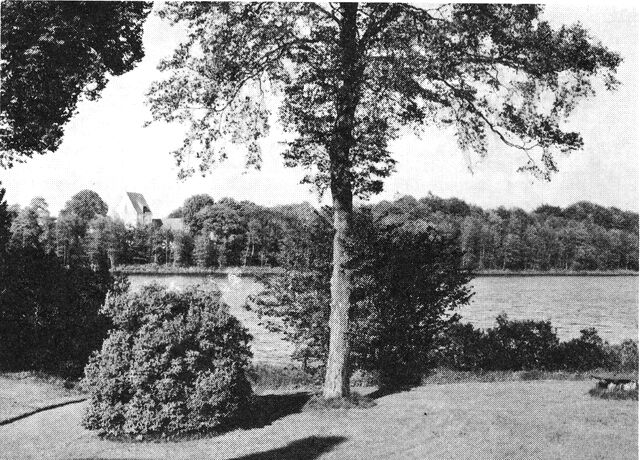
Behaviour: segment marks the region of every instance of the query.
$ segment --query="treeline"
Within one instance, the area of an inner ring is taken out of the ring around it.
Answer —
[[[519,208],[486,210],[455,198],[445,199],[430,195],[418,200],[412,197],[404,197],[392,202],[381,202],[374,206],[374,213],[380,218],[406,225],[431,225],[445,232],[455,235],[464,254],[463,265],[472,270],[496,269],[501,270],[638,270],[638,214],[612,207],[607,208],[588,202],[580,202],[563,209],[559,207],[544,205],[529,213]]]
[[[22,209],[12,208],[11,244],[30,247],[41,246],[46,253],[55,253],[67,266],[74,260],[84,259],[95,265],[109,262],[110,266],[149,264],[208,267],[243,266],[275,267],[288,265],[293,246],[300,247],[311,244],[311,234],[323,226],[331,227],[329,209],[317,210],[307,203],[269,207],[226,198],[217,201],[205,194],[192,196],[168,216],[183,218],[184,230],[177,230],[157,225],[132,227],[106,216],[108,207],[94,191],[83,191],[72,197],[56,220],[49,215],[44,198],[35,198],[30,205]],[[383,201],[371,207],[374,217],[399,226],[433,228],[455,239],[463,254],[463,267],[472,270],[526,270],[549,271],[612,270],[638,270],[638,214],[582,201],[566,208],[544,205],[529,213],[519,208],[485,210],[455,198],[444,199],[431,195],[418,199],[408,196],[393,201]]]
[[[455,198],[444,199],[431,195],[420,199],[406,196],[391,202],[383,201],[372,207],[374,218],[403,226],[431,227],[454,237],[464,254],[463,267],[473,270],[633,270],[638,271],[638,214],[613,207],[608,208],[588,202],[580,202],[565,208],[543,205],[529,213],[519,208],[485,210]],[[181,259],[200,266],[223,265],[280,265],[286,262],[292,244],[303,245],[309,241],[309,235],[315,225],[330,224],[327,210],[317,211],[307,204],[267,208],[248,202],[237,202],[231,199],[223,199],[216,203],[208,195],[198,195],[188,199],[173,215],[183,217],[193,241],[193,256]]]

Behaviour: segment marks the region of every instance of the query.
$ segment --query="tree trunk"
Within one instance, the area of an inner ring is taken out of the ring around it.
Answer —
[[[333,269],[331,281],[331,306],[329,323],[330,331],[329,352],[324,385],[323,396],[327,399],[347,396],[349,392],[349,379],[350,375],[349,362],[349,321],[350,299],[353,287],[350,270],[345,267],[348,258],[346,240],[351,232],[352,218],[353,189],[351,173],[350,150],[354,142],[353,135],[355,111],[359,98],[359,82],[362,70],[358,62],[357,49],[357,4],[347,3],[341,5],[342,13],[342,21],[340,34],[342,81],[336,95],[336,118],[334,136],[328,148],[330,161],[331,190],[333,201],[334,228],[333,255]]]
[[[344,267],[347,257],[346,239],[351,229],[351,222],[352,200],[346,196],[338,196],[334,195],[333,203],[334,209],[334,226],[335,232],[333,244],[333,270],[331,280],[331,307],[329,324],[330,332],[329,353],[326,371],[323,394],[325,398],[345,397],[349,394],[349,320],[350,298],[352,290],[351,272]]]

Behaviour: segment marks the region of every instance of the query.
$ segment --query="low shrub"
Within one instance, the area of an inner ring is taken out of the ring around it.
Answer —
[[[249,335],[236,318],[230,315],[227,306],[220,301],[220,292],[191,287],[181,292],[168,290],[158,285],[147,285],[138,292],[109,296],[102,311],[112,319],[115,326],[103,344],[101,351],[93,356],[85,370],[84,387],[90,392],[90,402],[82,423],[86,428],[98,430],[101,435],[128,436],[203,432],[219,429],[232,422],[246,405],[252,391],[244,373],[250,360]]]
[[[622,372],[633,372],[638,373],[639,356],[638,351],[638,344],[637,340],[628,339],[617,345],[611,345],[605,344],[605,349],[607,364],[608,367]]]
[[[558,338],[549,321],[519,320],[509,320],[506,314],[502,314],[497,317],[497,327],[489,329],[487,333],[487,344],[489,359],[494,370],[519,370],[548,369],[553,368],[554,354],[559,342]]]
[[[518,320],[510,320],[504,314],[497,317],[497,326],[486,330],[476,329],[471,324],[453,323],[439,335],[438,348],[433,352],[435,365],[457,371],[547,371],[584,372],[598,369],[611,371],[638,372],[638,341],[628,340],[618,345],[610,345],[602,339],[594,328],[582,329],[580,337],[564,342],[560,342],[554,329],[549,321]]]
[[[440,334],[438,342],[439,347],[434,353],[437,364],[441,366],[462,371],[468,371],[488,368],[492,367],[489,362],[489,346],[486,333],[482,330],[474,328],[472,324],[453,323],[444,331]]]

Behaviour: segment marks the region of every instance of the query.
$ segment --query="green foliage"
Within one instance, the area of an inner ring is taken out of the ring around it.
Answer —
[[[2,186],[0,181],[0,264],[2,261],[2,256],[6,250],[11,236],[10,228],[12,220],[5,197],[6,190]]]
[[[580,337],[561,343],[549,321],[517,320],[509,320],[504,314],[497,317],[497,326],[484,331],[475,328],[470,324],[455,323],[441,333],[438,349],[434,355],[439,366],[462,371],[551,371],[584,372],[596,369],[606,369],[618,372],[638,372],[638,341],[628,340],[618,345],[610,345],[601,339],[594,328],[582,329]]]
[[[529,270],[544,271],[577,270],[613,270],[617,269],[638,270],[638,249],[637,214],[604,207],[589,203],[581,203],[581,209],[590,209],[591,213],[578,214],[570,206],[564,209],[559,208],[549,211],[544,206],[529,214],[519,208],[487,210],[470,206],[455,199],[443,199],[430,195],[417,200],[412,197],[403,197],[392,202],[382,202],[374,206],[374,214],[391,222],[413,222],[417,225],[431,225],[447,232],[459,233],[458,243],[464,252],[464,267],[473,270]],[[599,219],[602,225],[594,223],[595,214],[609,216]]]
[[[470,280],[470,274],[462,268],[462,255],[453,237],[438,232],[430,226],[420,226],[389,224],[374,221],[371,213],[364,210],[356,216],[355,228],[357,232],[352,241],[351,246],[354,289],[352,296],[354,321],[352,330],[354,365],[368,371],[378,371],[382,386],[393,386],[418,382],[423,372],[430,364],[429,352],[436,346],[435,340],[439,332],[458,317],[452,314],[457,308],[468,303],[471,293],[467,284]]]
[[[488,330],[489,357],[498,370],[545,369],[552,367],[553,353],[558,344],[556,332],[552,327],[550,321],[519,320],[508,320],[506,313],[496,317],[497,327]]]
[[[597,386],[589,390],[589,395],[593,397],[602,399],[607,400],[629,400],[638,401],[638,388],[626,390],[621,388],[619,389],[610,390]]]
[[[447,315],[468,301],[470,294],[466,285],[470,275],[460,268],[462,255],[451,238],[439,234],[431,228],[405,228],[374,221],[370,210],[363,209],[357,214],[355,227],[357,231],[351,238],[349,243],[351,260],[349,268],[353,270],[354,290],[352,295],[351,328],[351,346],[354,369],[377,372],[383,385],[390,386],[414,382],[429,364],[429,354],[439,331],[457,317]],[[271,329],[280,331],[297,346],[294,357],[308,367],[323,363],[328,351],[328,322],[330,298],[331,229],[322,218],[318,217],[309,238],[310,253],[303,246],[282,276],[265,280],[268,289],[254,300],[258,313],[266,317],[266,323]]]
[[[54,254],[46,254],[38,248],[12,248],[6,255],[0,271],[2,275],[0,282],[0,368],[15,370],[40,370],[53,372],[76,378],[81,372],[91,352],[97,349],[106,334],[108,322],[98,313],[113,280],[107,271],[95,271],[84,265],[62,266],[61,262]]]
[[[180,292],[170,291],[157,285],[147,285],[140,292],[109,296],[103,310],[112,320],[115,327],[105,341],[101,351],[94,356],[86,367],[84,384],[90,393],[90,403],[83,420],[84,426],[106,435],[131,435],[164,434],[211,431],[228,425],[246,404],[251,392],[245,373],[250,356],[249,344],[250,336],[237,319],[229,314],[228,307],[220,301],[220,292],[193,287]]]
[[[636,340],[627,339],[619,345],[609,345],[607,352],[609,362],[613,364],[614,368],[623,371],[633,371],[638,372],[639,362],[638,341]]]
[[[97,266],[108,262],[108,266],[113,267],[119,262],[123,260],[126,250],[126,229],[124,223],[119,220],[115,220],[105,216],[98,215],[88,223],[88,228],[87,235],[84,242],[89,258],[92,264]]]
[[[106,216],[108,210],[108,206],[96,192],[91,190],[82,190],[74,195],[66,202],[65,207],[61,210],[61,214],[75,214],[87,223],[98,215]]]
[[[185,232],[176,232],[174,235],[172,251],[174,263],[179,266],[187,266],[192,264],[192,261],[194,245],[193,239],[189,233]]]
[[[16,216],[9,233],[10,217],[4,197],[4,189],[0,188],[0,370],[37,370],[57,373],[69,377],[77,377],[81,372],[90,353],[97,348],[106,334],[108,321],[99,314],[99,308],[113,282],[111,275],[103,269],[92,270],[79,259],[67,266],[46,247],[48,243],[39,238],[49,230],[50,220],[43,200],[34,200]]]
[[[581,329],[581,337],[562,344],[559,352],[563,358],[563,366],[569,369],[582,370],[592,369],[603,366],[606,361],[606,353],[603,346],[603,340],[599,337],[595,328]]]
[[[42,236],[44,231],[40,224],[36,209],[29,207],[22,208],[18,215],[13,221],[11,225],[11,238],[10,243],[11,247],[20,248],[29,248],[40,249]]]
[[[261,154],[258,139],[268,133],[271,108],[263,94],[267,91],[281,95],[280,120],[286,131],[294,133],[284,154],[287,166],[302,166],[311,172],[304,180],[325,190],[330,184],[330,171],[345,171],[331,180],[350,181],[355,194],[365,195],[381,191],[382,179],[391,173],[395,163],[387,147],[406,126],[419,130],[426,124],[454,127],[460,147],[485,156],[490,136],[524,152],[525,169],[546,177],[556,170],[553,152],[568,152],[582,147],[580,134],[562,131],[561,122],[572,112],[578,100],[593,95],[595,78],[602,78],[607,88],[616,87],[615,72],[622,59],[591,38],[580,25],[555,29],[541,18],[541,5],[444,5],[425,8],[403,3],[322,5],[311,3],[253,3],[169,3],[160,14],[191,31],[172,57],[161,64],[165,79],[156,83],[148,94],[154,119],[185,122],[190,126],[183,146],[174,154],[185,176],[197,171],[206,174],[213,163],[227,157],[220,140],[247,145],[247,165],[260,165]]]
[[[55,151],[61,142],[64,126],[75,112],[77,100],[83,96],[95,100],[106,84],[109,75],[120,75],[132,69],[142,57],[142,24],[150,10],[149,3],[127,2],[27,2],[10,0],[3,2],[1,13],[1,49],[2,57],[0,98],[2,102],[2,114],[0,118],[3,133],[0,137],[0,167],[8,167],[33,155]]]
[[[638,251],[637,214],[584,202],[565,208],[542,206],[530,213],[517,208],[486,210],[455,198],[444,199],[431,195],[418,199],[408,196],[376,204],[372,209],[375,218],[389,224],[422,227],[432,226],[440,232],[454,237],[463,253],[463,267],[472,270],[559,271],[572,270],[638,270]],[[208,235],[215,247],[202,252],[215,259],[204,262],[197,255],[198,246],[194,240],[194,253],[190,263],[207,266],[289,266],[296,251],[305,253],[302,259],[311,258],[311,242],[307,237],[318,212],[307,203],[272,207],[264,207],[247,201],[239,202],[227,198],[214,203],[205,195],[188,198],[185,203],[201,202],[202,206],[193,217],[192,227],[201,229],[199,233],[190,232],[191,236]],[[30,215],[31,225],[20,225],[41,234],[40,238],[35,237],[47,252],[57,246],[59,256],[73,259],[94,258],[96,245],[104,248],[107,240],[112,264],[167,264],[173,262],[171,247],[174,238],[172,230],[154,225],[125,228],[123,224],[102,216],[96,216],[103,230],[83,237],[87,232],[95,229],[74,213],[60,215],[57,224],[57,240],[51,219],[38,203],[19,211],[14,220],[15,226],[19,215]],[[323,220],[331,220],[330,211],[326,209],[319,212]],[[113,242],[107,234],[120,235]],[[209,246],[201,236],[201,247]]]
[[[194,195],[186,199],[181,209],[180,216],[184,219],[184,223],[188,226],[193,235],[199,233],[202,229],[202,222],[197,217],[198,214],[202,209],[215,203],[212,197],[207,194],[197,194],[199,195]]]
[[[194,258],[198,266],[204,268],[213,266],[216,260],[216,250],[215,245],[211,238],[205,233],[201,233],[196,236],[194,243]]]

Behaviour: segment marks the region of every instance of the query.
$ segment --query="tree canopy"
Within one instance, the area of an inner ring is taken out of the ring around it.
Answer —
[[[525,153],[523,168],[546,177],[556,169],[553,153],[577,150],[583,145],[579,133],[564,131],[561,124],[582,97],[593,94],[593,76],[601,76],[608,88],[616,87],[615,71],[622,58],[593,40],[581,25],[564,26],[556,30],[540,17],[542,5],[448,5],[424,9],[405,4],[358,4],[355,19],[356,46],[347,57],[341,54],[341,38],[348,12],[343,6],[308,3],[203,3],[169,4],[161,13],[171,21],[186,23],[190,36],[160,67],[168,77],[156,83],[150,91],[151,109],[156,119],[187,122],[191,128],[182,147],[175,154],[184,174],[195,173],[194,163],[205,173],[214,161],[226,156],[221,140],[248,144],[248,164],[257,164],[261,158],[258,140],[269,128],[270,101],[265,95],[269,90],[282,96],[278,119],[293,136],[284,155],[288,164],[306,166],[313,173],[304,179],[325,188],[329,183],[329,151],[335,138],[336,100],[345,88],[341,81],[347,70],[354,72],[354,118],[349,161],[350,177],[356,192],[363,194],[381,191],[380,178],[390,173],[394,163],[387,146],[405,124],[420,130],[424,125],[453,126],[460,147],[486,155],[490,132],[508,145]]]
[[[97,215],[106,215],[108,210],[108,206],[96,192],[91,190],[82,190],[74,195],[66,202],[65,206],[61,212],[62,214],[74,213],[87,223]]]
[[[35,155],[57,150],[61,141],[65,125],[75,112],[76,105],[80,98],[96,99],[106,84],[110,75],[120,75],[132,69],[143,56],[142,39],[142,27],[151,5],[144,2],[78,2],[64,1],[56,2],[8,0],[2,3],[1,14],[1,76],[0,97],[3,103],[0,118],[0,166],[6,168]]]

